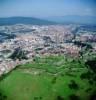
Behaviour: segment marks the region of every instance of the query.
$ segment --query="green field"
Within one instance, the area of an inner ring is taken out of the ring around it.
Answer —
[[[85,66],[83,62],[83,61],[76,59],[75,60],[71,58],[66,59],[66,57],[62,56],[49,56],[40,58],[38,57],[34,58],[34,61],[31,62],[24,65],[20,65],[15,69],[11,72],[3,77],[0,81],[0,94],[1,98],[0,100],[74,100],[74,96],[75,98],[75,100],[88,100],[90,95],[96,88],[95,86],[96,84],[90,84],[89,80],[85,79],[81,79],[80,77],[82,73],[86,73],[88,70]]]

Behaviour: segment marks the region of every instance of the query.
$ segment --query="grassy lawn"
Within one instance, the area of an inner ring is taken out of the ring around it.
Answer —
[[[68,97],[73,94],[74,94],[80,97],[81,100],[88,100],[88,97],[93,90],[95,89],[95,85],[89,84],[88,80],[82,80],[80,77],[81,74],[85,72],[87,72],[87,68],[85,67],[83,63],[79,63],[78,60],[73,61],[73,59],[69,58],[67,60],[62,56],[50,56],[48,57],[37,58],[32,62],[28,63],[24,65],[21,65],[10,73],[11,74],[6,75],[1,81],[0,79],[0,91],[2,91],[3,95],[6,95],[6,98],[3,100],[72,100]],[[69,85],[73,79],[78,86],[77,88],[70,88]],[[89,91],[85,91],[90,88],[92,89]]]

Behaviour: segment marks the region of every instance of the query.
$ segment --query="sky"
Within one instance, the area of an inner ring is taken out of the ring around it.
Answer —
[[[76,15],[85,16],[85,15],[92,16],[96,16],[96,12],[95,14],[96,8],[96,0],[0,0],[0,17],[8,17],[17,16],[38,17],[38,18],[40,17],[44,17],[59,16],[72,15]]]

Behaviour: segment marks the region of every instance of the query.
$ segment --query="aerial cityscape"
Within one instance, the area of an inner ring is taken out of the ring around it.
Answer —
[[[29,1],[24,0],[23,2],[19,0],[1,0],[0,3],[0,100],[96,100],[96,12],[95,14],[96,6],[95,8],[96,1],[94,0],[54,0],[27,0]]]

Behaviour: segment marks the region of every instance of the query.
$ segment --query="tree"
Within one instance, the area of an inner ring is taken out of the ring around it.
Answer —
[[[82,73],[80,76],[81,79],[89,79],[94,75],[89,71],[85,73]]]
[[[79,89],[79,87],[77,83],[73,80],[72,79],[69,85],[69,88],[72,89]]]
[[[0,100],[7,100],[7,96],[3,94],[3,93],[0,89]]]
[[[94,60],[87,60],[85,63],[85,65],[89,67],[93,72],[96,72],[96,59],[92,59]]]
[[[64,100],[64,97],[61,96],[57,96],[57,99],[55,100]]]
[[[78,96],[74,94],[73,94],[69,96],[70,100],[80,100],[79,96]]]
[[[56,82],[57,77],[54,77],[52,80],[52,84],[55,84]]]
[[[96,91],[92,91],[94,92],[90,95],[90,100],[96,100]]]

